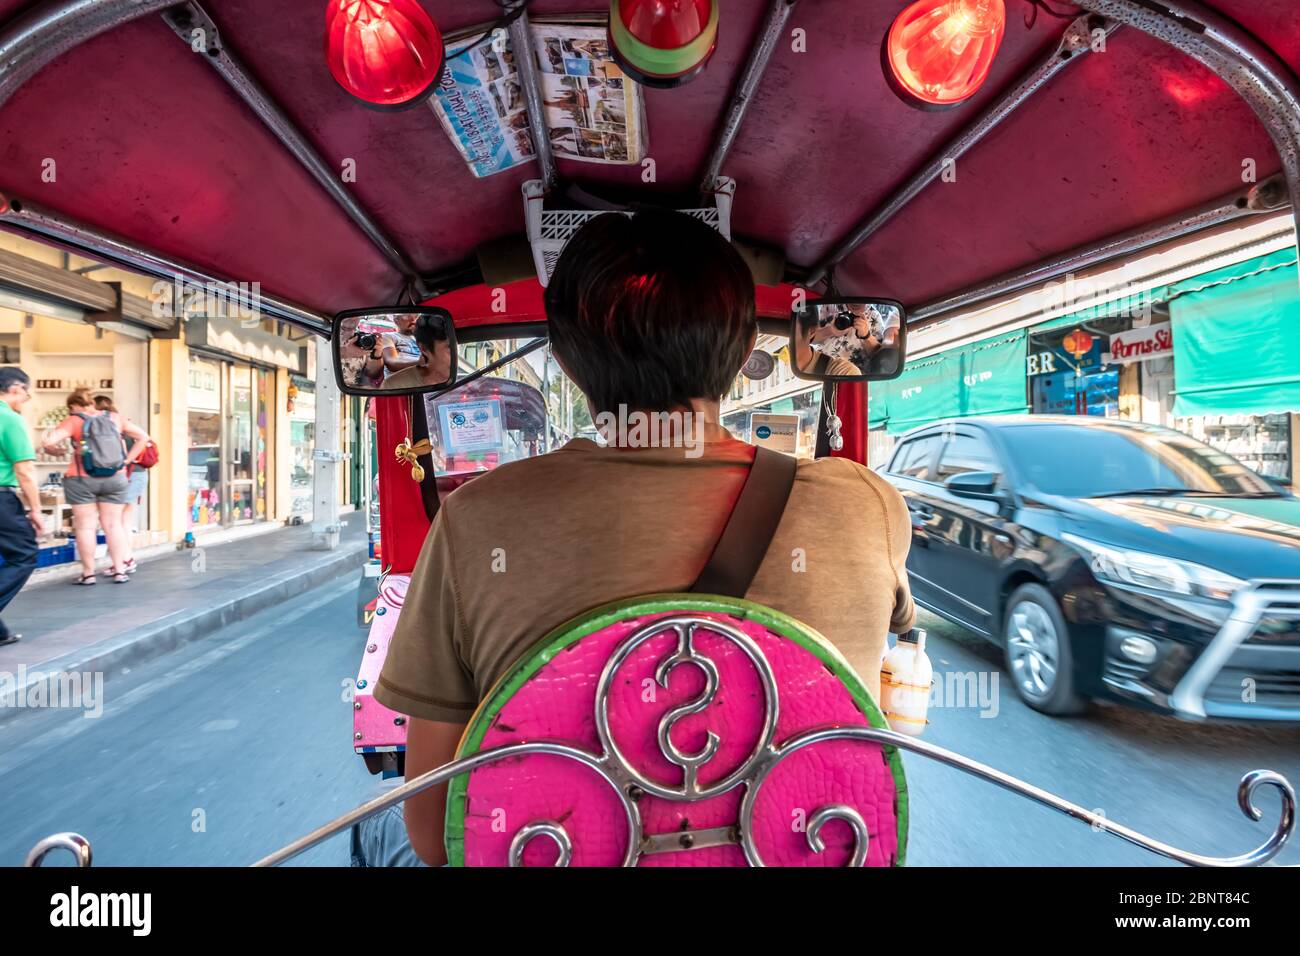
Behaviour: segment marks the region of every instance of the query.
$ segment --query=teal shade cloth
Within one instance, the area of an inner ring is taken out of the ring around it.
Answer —
[[[1018,413],[1027,411],[1026,349],[1027,331],[1023,330],[994,336],[909,363],[900,377],[892,381],[873,383],[869,386],[868,416],[870,428],[885,427],[890,434],[897,434],[930,422],[950,417]]]

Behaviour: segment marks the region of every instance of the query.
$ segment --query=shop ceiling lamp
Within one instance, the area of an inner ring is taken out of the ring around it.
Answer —
[[[609,19],[609,41],[615,60],[624,71],[639,83],[656,88],[671,88],[684,84],[703,70],[716,46],[719,11],[717,0],[611,0]]]
[[[883,51],[885,74],[895,92],[911,104],[930,109],[940,109],[957,105],[974,94],[986,80],[1004,33],[1006,14],[1003,0],[918,0],[899,14],[889,30]]]
[[[442,38],[434,22],[416,0],[329,0],[326,13],[326,57],[331,74],[346,91],[366,105],[378,109],[402,109],[423,101],[432,93],[442,74],[445,53]]]

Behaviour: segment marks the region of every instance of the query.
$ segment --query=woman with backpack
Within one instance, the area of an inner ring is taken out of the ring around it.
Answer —
[[[150,440],[145,450],[126,466],[128,486],[121,516],[121,521],[125,536],[126,554],[125,566],[128,574],[134,573],[137,565],[132,555],[137,516],[142,508],[146,507],[145,497],[148,485],[149,469],[157,460],[156,446]],[[118,412],[110,396],[99,394],[94,396],[95,408],[100,412]],[[125,448],[130,453],[136,440],[124,429]]]
[[[122,512],[127,499],[129,483],[125,467],[144,452],[150,441],[147,433],[115,412],[98,412],[89,389],[77,389],[68,397],[69,416],[45,436],[43,443],[46,452],[57,453],[66,440],[72,444],[71,460],[62,478],[65,497],[72,510],[77,552],[82,572],[77,585],[95,585],[96,524],[103,527],[112,564],[109,572],[116,583],[126,583],[134,565],[122,519]],[[123,439],[124,435],[135,440],[128,453]]]

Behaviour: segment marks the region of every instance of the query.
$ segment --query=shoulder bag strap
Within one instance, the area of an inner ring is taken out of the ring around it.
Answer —
[[[768,550],[785,508],[796,475],[797,459],[759,446],[744,486],[711,556],[690,591],[742,598],[747,591]]]

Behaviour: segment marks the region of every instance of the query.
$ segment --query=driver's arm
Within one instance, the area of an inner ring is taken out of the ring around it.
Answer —
[[[448,503],[444,504],[435,517],[415,567],[375,690],[376,701],[409,717],[405,775],[408,781],[452,759],[462,732],[478,704],[480,694],[465,662],[467,629],[457,604],[456,573],[447,523]],[[434,866],[444,862],[443,833],[446,786],[434,788],[407,801],[404,817],[412,848],[423,861]]]
[[[403,357],[397,350],[395,341],[391,336],[386,334],[383,339],[382,356],[384,364],[390,373],[394,373],[415,365],[419,363],[419,357],[412,359]]]
[[[441,866],[447,862],[444,840],[444,826],[448,783],[444,782],[407,799],[404,809],[404,821],[413,850],[424,863],[432,867]],[[408,782],[427,772],[452,761],[466,725],[413,718],[409,721],[405,762],[405,777]]]

